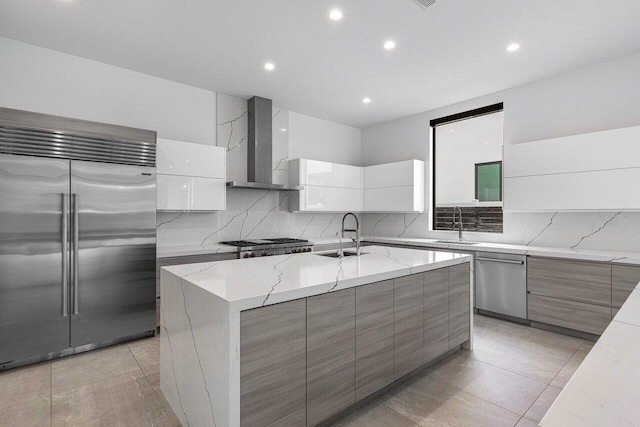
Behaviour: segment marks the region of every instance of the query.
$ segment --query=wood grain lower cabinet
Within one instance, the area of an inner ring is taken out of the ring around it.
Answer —
[[[240,318],[240,382],[241,404],[241,426],[300,426],[306,424],[306,300],[296,300],[262,308],[242,312]]]
[[[449,349],[452,349],[470,339],[470,267],[468,263],[464,263],[449,268]]]
[[[421,273],[394,279],[394,380],[422,366],[423,362],[423,342],[424,338],[423,325],[424,281],[424,274]]]
[[[307,298],[307,385],[306,389],[307,407],[307,426],[315,425],[355,403],[355,356],[356,290],[352,288],[344,290]]]
[[[394,381],[394,357],[393,346],[394,342],[393,333],[394,329],[393,320],[393,279],[381,282],[362,286],[355,288],[356,303],[356,401],[364,398]]]
[[[529,292],[540,295],[550,296],[593,304],[610,305],[612,296],[611,287],[611,278],[612,270],[610,264],[569,260],[529,257],[527,263],[527,287]]]
[[[598,335],[602,334],[611,321],[612,312],[610,307],[603,306],[536,295],[529,294],[528,299],[528,315],[530,320],[566,328]]]
[[[443,268],[424,273],[424,362],[428,362],[445,353],[449,350],[449,268]]]
[[[633,290],[634,290],[640,281],[640,267],[632,266],[612,265],[612,307],[616,308],[620,308],[624,303]]]

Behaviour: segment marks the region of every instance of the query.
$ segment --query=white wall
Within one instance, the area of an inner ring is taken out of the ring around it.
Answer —
[[[361,129],[339,124],[296,113],[291,111],[289,117],[289,159],[304,158],[360,166],[362,149],[361,142]]]
[[[158,137],[216,145],[216,93],[192,87],[144,74],[0,37],[0,106],[139,128],[158,131]]]
[[[640,125],[640,53],[485,96],[367,128],[362,130],[362,163],[368,165],[411,158],[423,159],[429,164],[430,120],[500,102],[504,102],[504,144],[507,145],[590,132]],[[569,212],[549,213],[515,213],[505,212],[504,234],[468,233],[468,239],[533,245],[633,251],[640,252],[640,213],[573,213]],[[363,215],[364,232],[370,234],[413,237],[454,238],[452,232],[434,232],[428,230],[428,213],[418,215],[370,214]],[[430,178],[426,186],[430,193]]]

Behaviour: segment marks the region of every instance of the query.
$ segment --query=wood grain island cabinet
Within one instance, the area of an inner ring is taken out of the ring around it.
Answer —
[[[273,305],[241,312],[240,370],[241,374],[241,426],[314,426],[327,420],[406,375],[458,347],[470,338],[470,277],[469,262],[461,264]]]
[[[322,253],[312,253],[167,266],[161,267],[161,278],[160,389],[182,425],[209,427],[271,426],[286,427],[330,425],[460,348],[472,349],[472,338],[470,254],[368,245],[363,256],[337,259]]]

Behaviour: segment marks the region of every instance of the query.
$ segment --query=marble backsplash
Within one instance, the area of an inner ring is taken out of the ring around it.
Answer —
[[[505,243],[530,246],[630,252],[640,253],[640,213],[634,212],[504,212],[504,233],[487,233],[463,232],[464,240],[497,243]],[[450,239],[457,239],[457,231],[429,231],[428,214],[363,214],[363,231],[365,235],[423,238]]]
[[[200,246],[205,248],[221,241],[254,238],[269,238],[280,237],[303,238],[333,237],[341,228],[342,214],[324,214],[292,213],[288,211],[289,193],[276,191],[237,189],[227,189],[227,210],[218,212],[157,212],[157,237],[158,247],[163,248],[179,246]],[[222,94],[217,94],[217,146],[227,147],[227,180],[247,181],[247,141],[248,137],[247,100]],[[273,107],[273,183],[286,184],[289,180],[288,160],[289,150],[289,140],[288,136],[289,114],[287,110]]]

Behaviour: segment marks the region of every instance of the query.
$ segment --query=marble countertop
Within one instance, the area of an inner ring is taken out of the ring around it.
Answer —
[[[331,258],[318,255],[320,253],[295,254],[173,266],[162,268],[184,280],[207,291],[228,303],[230,310],[239,311],[339,290],[370,283],[455,265],[471,261],[471,256],[467,254],[377,246],[367,246],[360,257]]]
[[[406,238],[401,238],[378,236],[371,236],[364,239],[370,242],[412,245],[430,247],[441,249],[464,251],[478,251],[549,257],[574,259],[590,261],[611,262],[626,264],[640,264],[640,253],[628,253],[620,252],[587,250],[564,248],[541,247],[496,243],[480,243],[472,245],[464,244],[459,244],[452,242],[441,243],[434,239]]]
[[[434,239],[385,237],[386,236],[369,236],[362,239],[369,242],[413,245],[460,251],[479,251],[562,258],[574,259],[590,261],[611,262],[626,264],[640,265],[640,253],[633,253],[606,251],[600,251],[564,248],[542,247],[496,243],[480,243],[472,245],[458,244],[454,242],[441,243]],[[220,244],[211,244],[204,246],[179,246],[158,248],[157,258],[236,252],[236,247]],[[315,245],[339,244],[338,238],[312,238],[308,240]],[[346,240],[346,244],[351,245],[351,240]]]
[[[600,426],[633,426],[640,425],[640,337],[640,283],[629,297],[621,309],[587,356],[540,423],[543,427]]]

